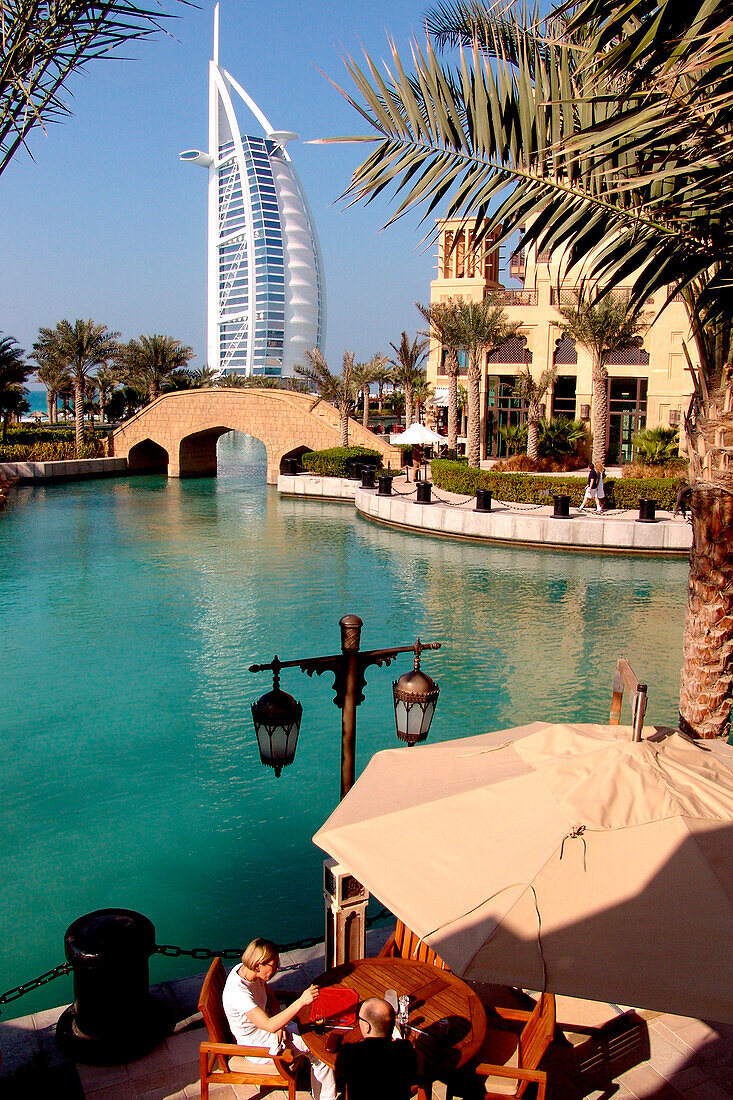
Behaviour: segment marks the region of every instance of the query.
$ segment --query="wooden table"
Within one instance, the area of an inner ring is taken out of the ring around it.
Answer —
[[[450,972],[428,964],[406,959],[374,957],[328,970],[316,980],[319,986],[340,986],[352,988],[358,993],[360,1003],[372,996],[383,997],[387,989],[411,996],[407,1037],[413,1044],[427,1072],[436,1075],[442,1070],[456,1069],[469,1061],[482,1045],[486,1031],[486,1016],[479,998],[462,980]],[[321,1060],[334,1067],[337,1052],[325,1049],[330,1033],[327,1026],[324,1032],[316,1031],[311,1023],[301,1023],[301,1034],[307,1046]],[[362,1037],[358,1023],[352,1032],[340,1032],[344,1042],[360,1041]]]

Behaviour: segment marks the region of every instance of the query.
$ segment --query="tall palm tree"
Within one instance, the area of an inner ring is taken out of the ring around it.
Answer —
[[[457,302],[450,302],[426,305],[416,302],[416,306],[429,325],[429,334],[439,341],[445,352],[445,372],[448,378],[448,424],[447,447],[454,452],[457,448],[458,422],[458,378],[460,370],[459,353],[462,349],[460,338],[460,331],[456,315]]]
[[[545,369],[538,380],[534,378],[529,367],[519,372],[515,388],[515,395],[526,401],[528,406],[527,417],[527,442],[526,453],[529,458],[536,461],[539,457],[540,403],[554,381],[557,373],[555,366]]]
[[[642,313],[630,305],[629,295],[621,293],[609,294],[599,300],[594,300],[582,289],[574,293],[574,301],[561,302],[557,307],[564,320],[562,330],[590,353],[592,361],[592,435],[592,460],[595,466],[605,465],[608,446],[608,409],[607,386],[608,378],[607,361],[612,352],[627,347],[648,329],[648,321]]]
[[[293,369],[298,376],[309,384],[317,393],[310,409],[314,408],[323,400],[335,406],[339,414],[340,446],[344,447],[348,446],[348,421],[354,410],[362,384],[362,378],[355,365],[355,356],[353,352],[344,351],[342,373],[338,376],[331,372],[324,357],[318,348],[306,350],[308,363],[295,365]]]
[[[362,383],[361,388],[363,403],[362,426],[368,430],[369,420],[370,388],[373,383],[377,382],[380,375],[385,369],[386,358],[378,351],[368,362],[356,364],[355,370]]]
[[[420,375],[415,381],[413,385],[413,397],[415,409],[415,417],[416,421],[420,422],[421,416],[421,409],[434,395],[434,388],[428,383],[426,371],[424,369],[420,371]]]
[[[392,365],[392,383],[403,390],[405,398],[405,428],[409,428],[414,418],[414,407],[413,392],[414,386],[421,376],[421,365],[426,356],[429,341],[418,334],[411,343],[407,333],[403,329],[399,346],[390,342],[390,346],[394,352],[394,357],[388,360]]]
[[[373,382],[377,384],[378,390],[378,412],[380,416],[383,414],[384,400],[384,387],[391,382],[392,373],[388,365],[388,361],[385,357],[380,355],[380,365],[375,369]]]
[[[457,66],[442,66],[431,42],[414,46],[415,73],[395,54],[386,80],[370,57],[365,68],[346,62],[362,102],[353,104],[370,123],[376,147],[354,174],[346,194],[367,199],[391,186],[399,197],[391,221],[419,203],[429,212],[439,200],[446,217],[485,214],[484,233],[498,230],[504,239],[521,224],[538,250],[560,252],[565,268],[582,264],[585,277],[605,290],[632,282],[632,304],[639,307],[655,290],[681,294],[687,307],[700,366],[693,369],[694,399],[685,423],[691,480],[686,493],[694,528],[680,700],[680,728],[704,737],[729,733],[733,698],[733,470],[728,447],[720,442],[733,432],[733,327],[729,302],[733,275],[733,81],[733,51],[729,0],[577,0],[543,24],[536,11],[515,5],[501,11],[488,0],[444,0],[428,15],[428,29],[440,48],[463,47]]]
[[[52,348],[47,351],[35,351],[35,344],[31,355],[38,364],[35,372],[38,380],[46,386],[47,394],[47,411],[49,423],[56,423],[58,419],[58,398],[63,393],[68,393],[71,386],[71,376],[67,364],[58,358],[58,353]]]
[[[159,20],[170,17],[161,11],[143,8],[129,0],[108,0],[102,5],[84,0],[13,0],[0,3],[3,45],[0,61],[0,175],[15,153],[25,144],[30,131],[63,117],[70,112],[62,94],[69,77],[93,59],[109,56],[115,49],[132,39],[144,38],[160,30]]]
[[[99,404],[100,426],[104,423],[105,413],[105,407],[109,398],[120,382],[119,368],[107,365],[101,365],[97,370],[94,380],[99,396]]]
[[[2,442],[5,443],[7,438],[7,428],[10,416],[24,410],[26,390],[23,384],[30,374],[32,369],[26,364],[23,351],[12,337],[0,337],[0,415],[2,419]]]
[[[84,392],[86,379],[95,368],[117,360],[120,350],[117,341],[120,333],[109,331],[105,325],[94,323],[91,319],[83,320],[77,319],[73,324],[65,319],[57,323],[56,329],[40,328],[38,341],[33,346],[34,356],[55,356],[58,362],[66,364],[73,378],[75,423],[75,452],[78,457],[81,452],[83,440]]]
[[[467,369],[468,393],[467,454],[469,466],[479,468],[481,453],[480,404],[480,387],[487,354],[521,333],[521,323],[508,321],[500,296],[489,292],[481,302],[456,302],[452,322],[455,326],[455,338],[467,353],[468,361]]]
[[[139,336],[139,340],[132,339],[122,350],[122,362],[126,378],[132,385],[147,393],[151,402],[160,395],[162,385],[169,380],[174,371],[184,368],[194,355],[193,349],[177,341],[174,337],[157,334]]]

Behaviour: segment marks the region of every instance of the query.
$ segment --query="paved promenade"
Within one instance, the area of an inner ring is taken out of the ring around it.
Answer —
[[[544,1062],[549,1081],[548,1100],[689,1100],[729,1100],[733,1093],[733,1026],[626,1008],[616,1005],[557,997],[558,1034]],[[155,991],[168,1005],[177,1022],[173,1034],[146,1057],[124,1066],[94,1067],[65,1063],[54,1047],[54,1029],[62,1007],[0,1023],[0,1049],[3,1054],[0,1087],[3,1096],[56,1100],[199,1100],[198,1046],[206,1034],[196,1005],[203,978],[202,974],[161,985]],[[298,991],[324,971],[323,946],[282,955],[282,969],[274,985]],[[259,1095],[256,1088],[226,1085],[211,1088],[212,1100],[246,1100]],[[476,986],[483,1001],[507,1003],[508,990]],[[390,929],[376,929],[368,934],[368,952],[376,955]],[[445,1100],[445,1086],[436,1083],[432,1100]],[[298,1100],[308,1100],[309,1092],[298,1091]],[[273,1100],[286,1094],[273,1090]],[[37,1069],[28,1069],[33,1058]]]
[[[567,550],[688,556],[693,532],[690,523],[681,517],[658,509],[656,523],[639,522],[637,510],[613,509],[598,515],[595,509],[581,513],[573,507],[569,519],[554,518],[554,504],[536,505],[493,501],[491,513],[475,512],[476,498],[456,495],[433,487],[431,504],[417,504],[416,499],[417,487],[402,476],[394,478],[392,496],[379,496],[377,490],[362,489],[358,482],[341,478],[324,478],[301,474],[279,476],[278,489],[282,495],[315,499],[353,501],[358,513],[370,521],[417,533],[487,542]]]

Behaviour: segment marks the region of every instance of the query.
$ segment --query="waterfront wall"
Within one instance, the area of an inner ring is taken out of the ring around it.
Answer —
[[[24,462],[0,463],[0,486],[3,480],[7,483],[27,483],[94,478],[126,475],[128,471],[126,457],[40,462]]]

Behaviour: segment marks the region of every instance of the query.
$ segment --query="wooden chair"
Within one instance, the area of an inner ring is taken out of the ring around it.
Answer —
[[[209,1033],[209,1040],[200,1044],[200,1076],[202,1100],[208,1100],[210,1084],[247,1084],[266,1087],[287,1089],[289,1100],[296,1100],[296,1077],[302,1055],[294,1057],[289,1050],[280,1055],[271,1055],[266,1048],[237,1045],[234,1041],[222,1005],[222,998],[226,974],[221,958],[216,957],[212,962],[203,984],[198,1005]],[[268,1064],[252,1062],[251,1058],[267,1058]]]
[[[430,964],[444,970],[449,970],[448,966],[438,955],[401,921],[398,919],[395,931],[380,951],[378,957],[394,957],[410,959]]]
[[[647,704],[647,684],[639,682],[630,665],[622,655],[618,660],[614,678],[612,700],[609,721],[610,725],[620,725],[621,708],[624,689],[632,696],[632,711],[633,741],[640,741],[642,737],[642,730]]]
[[[503,1020],[524,1023],[520,1033],[507,1029],[489,1028],[483,1045],[477,1056],[478,1063],[464,1071],[463,1082],[467,1072],[471,1074],[473,1085],[477,1077],[485,1089],[485,1096],[494,1100],[508,1096],[523,1097],[530,1083],[536,1084],[536,1100],[545,1100],[548,1076],[538,1067],[554,1035],[556,1019],[555,998],[553,994],[541,994],[532,1012],[515,1009],[496,1008],[496,1012]],[[446,1100],[453,1100],[457,1088],[461,1094],[460,1078],[456,1077],[455,1081],[448,1084]]]

